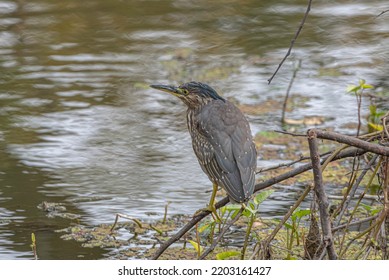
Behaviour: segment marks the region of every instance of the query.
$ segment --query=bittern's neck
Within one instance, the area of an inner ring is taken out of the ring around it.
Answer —
[[[202,107],[210,102],[214,101],[214,99],[210,98],[203,98],[198,96],[194,96],[194,97],[189,98],[182,101],[188,106],[188,110],[192,110],[196,111],[197,110],[201,110]]]

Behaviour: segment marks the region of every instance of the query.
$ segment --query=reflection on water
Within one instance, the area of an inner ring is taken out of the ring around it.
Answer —
[[[175,84],[191,80],[199,80],[210,83],[227,97],[232,97],[245,105],[284,95],[294,63],[299,59],[303,61],[293,91],[309,98],[308,106],[294,110],[289,116],[323,115],[334,118],[324,125],[340,128],[355,119],[354,97],[344,94],[346,85],[362,78],[382,87],[387,87],[388,43],[388,16],[374,17],[385,8],[385,1],[330,3],[323,1],[314,7],[290,58],[270,86],[266,82],[284,54],[305,10],[306,1],[279,1],[274,5],[269,1],[224,1],[212,3],[205,1],[73,1],[0,1],[0,259],[32,258],[29,245],[31,232],[35,232],[39,245],[39,257],[49,259],[72,258],[100,258],[104,252],[100,249],[86,250],[68,241],[64,247],[54,230],[67,226],[69,221],[59,218],[50,219],[36,206],[43,201],[60,202],[65,204],[69,212],[80,214],[83,223],[111,222],[118,211],[138,218],[151,219],[161,216],[165,204],[170,201],[169,213],[192,213],[208,201],[210,184],[200,169],[192,152],[189,135],[186,130],[184,106],[169,95],[149,89],[146,85],[158,82]],[[277,216],[283,213],[293,198],[294,189],[277,192],[263,207],[263,215]],[[249,117],[254,131],[278,128],[280,112],[276,111],[264,117]]]

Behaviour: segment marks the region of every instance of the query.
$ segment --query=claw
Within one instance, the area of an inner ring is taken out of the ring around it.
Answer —
[[[206,208],[200,209],[195,212],[194,217],[198,215],[202,212],[204,211],[208,211],[212,213],[212,216],[216,222],[221,222],[221,220],[219,216],[216,211],[215,203],[215,199],[218,188],[218,185],[214,183],[213,185],[213,189],[209,204]]]
[[[213,219],[217,222],[221,222],[221,220],[218,214],[217,213],[215,206],[216,205],[208,205],[207,207],[197,210],[193,216],[194,216],[194,217],[199,215],[203,212],[205,211],[210,212],[211,212]]]

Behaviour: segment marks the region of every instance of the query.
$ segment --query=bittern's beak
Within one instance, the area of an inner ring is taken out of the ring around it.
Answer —
[[[167,85],[151,85],[149,86],[155,89],[167,92],[176,96],[182,96],[183,94],[183,90],[178,87]]]

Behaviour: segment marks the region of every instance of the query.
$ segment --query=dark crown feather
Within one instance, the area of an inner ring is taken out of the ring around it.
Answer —
[[[225,99],[219,95],[218,94],[213,88],[208,85],[203,83],[197,82],[191,81],[193,82],[189,82],[182,85],[179,87],[189,91],[197,94],[205,98],[209,97],[215,100],[220,100],[225,101]]]

